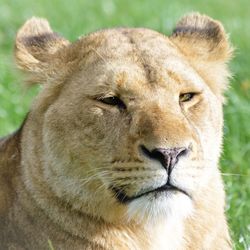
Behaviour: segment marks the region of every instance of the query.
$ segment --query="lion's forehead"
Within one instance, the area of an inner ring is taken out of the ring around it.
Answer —
[[[108,93],[112,94],[135,94],[141,95],[146,92],[150,92],[155,93],[161,91],[163,95],[165,91],[173,92],[184,92],[189,91],[200,92],[207,88],[204,81],[195,71],[195,70],[186,63],[173,56],[166,59],[160,63],[156,63],[152,60],[148,61],[143,64],[141,62],[128,60],[126,59],[122,60],[112,59],[104,61],[99,61],[99,65],[95,65],[92,69],[91,76],[89,69],[85,70],[85,73],[80,71],[80,76],[78,78],[83,89],[92,92],[88,94]],[[89,74],[87,78],[85,74]]]
[[[147,29],[139,29],[134,28],[128,29],[121,28],[119,29],[112,29],[100,31],[91,34],[80,39],[77,44],[79,51],[82,51],[84,53],[91,51],[91,56],[101,56],[105,59],[122,59],[145,60],[145,62],[150,61],[160,61],[171,55],[180,56],[177,47],[171,42],[169,38],[155,31]],[[77,54],[81,57],[81,53]]]
[[[201,88],[204,84],[203,79],[199,76],[195,70],[177,48],[171,42],[167,37],[157,32],[146,29],[112,29],[97,32],[81,39],[81,42],[89,44],[91,51],[89,55],[92,59],[86,71],[91,82],[95,84],[91,86],[102,85],[106,87],[125,87],[125,89],[140,84],[143,88],[147,85],[160,85],[165,88],[168,84],[178,84],[194,86]],[[93,70],[92,74],[88,73]]]
[[[104,45],[110,49],[115,47],[115,46],[119,47],[123,46],[127,44],[134,45],[142,47],[146,47],[152,45],[167,43],[170,49],[175,47],[170,41],[168,37],[164,35],[153,30],[142,28],[115,28],[113,29],[108,29],[94,32],[86,36],[80,38],[80,42],[87,43],[97,46]]]

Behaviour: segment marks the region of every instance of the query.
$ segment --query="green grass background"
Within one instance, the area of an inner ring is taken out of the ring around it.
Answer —
[[[224,150],[221,160],[223,176],[226,184],[227,198],[227,214],[235,247],[235,249],[250,249],[250,127],[250,0],[212,0],[208,1],[198,0],[169,1],[165,0],[137,0],[93,0],[89,1],[85,0],[78,1],[70,0],[0,0],[0,136],[5,135],[15,130],[21,123],[38,88],[27,90],[22,89],[22,76],[14,67],[12,52],[15,33],[25,20],[34,15],[44,17],[49,20],[53,29],[73,41],[80,35],[106,27],[122,26],[147,27],[169,34],[177,20],[184,14],[191,11],[199,11],[220,20],[225,26],[230,35],[231,40],[236,49],[236,54],[231,66],[234,76],[229,90],[226,94],[228,100],[225,109],[225,127]]]

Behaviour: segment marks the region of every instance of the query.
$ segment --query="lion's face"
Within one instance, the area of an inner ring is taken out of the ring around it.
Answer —
[[[61,70],[68,73],[61,84],[45,86],[34,107],[43,106],[46,101],[46,108],[34,108],[32,112],[42,117],[39,123],[42,132],[40,136],[41,150],[45,180],[58,196],[68,201],[73,207],[109,221],[140,220],[165,216],[184,216],[188,215],[197,196],[201,195],[208,186],[212,185],[213,175],[217,170],[217,163],[220,151],[222,123],[221,96],[208,83],[207,79],[194,65],[173,40],[153,31],[142,29],[118,29],[98,32],[79,40],[76,45],[69,49],[70,53],[78,48],[72,64],[64,62]],[[47,100],[53,91],[58,93],[52,101]]]
[[[108,31],[102,35],[107,39],[102,48],[95,48],[97,52],[93,51],[91,55],[92,61],[88,63],[83,62],[79,69],[65,82],[60,95],[49,107],[45,114],[43,129],[45,133],[43,140],[48,163],[47,176],[54,188],[78,200],[83,200],[95,207],[100,207],[104,217],[111,213],[116,216],[116,209],[125,208],[128,212],[128,216],[133,217],[135,213],[143,216],[150,213],[166,213],[173,208],[176,212],[188,203],[192,203],[192,198],[207,185],[214,170],[218,157],[221,138],[221,110],[219,101],[202,79],[166,38],[149,31],[144,31],[143,42],[134,40],[137,46],[130,42],[127,35],[122,31]],[[179,156],[172,156],[179,159],[173,166],[167,166],[167,160],[161,162],[160,157],[172,157],[159,152],[163,156],[155,157],[145,152],[161,149],[177,149],[182,147],[185,153]],[[158,190],[167,183],[181,190],[174,189]],[[154,36],[154,40],[149,42],[147,36]],[[110,42],[112,36],[116,37],[116,41]],[[159,55],[155,50],[161,46]],[[139,31],[134,30],[135,37]],[[117,55],[120,46],[122,51]],[[111,42],[112,50],[108,47]],[[102,59],[98,54],[102,52]]]

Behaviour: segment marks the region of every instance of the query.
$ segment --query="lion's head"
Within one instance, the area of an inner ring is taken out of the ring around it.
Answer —
[[[151,219],[156,219],[162,216],[188,216],[197,197],[205,194],[218,172],[217,166],[222,139],[222,129],[223,123],[222,112],[223,92],[227,84],[228,72],[226,64],[232,54],[224,30],[220,23],[200,14],[192,14],[183,18],[178,24],[170,37],[151,30],[138,28],[130,29],[125,28],[102,30],[80,38],[74,44],[52,32],[46,20],[34,18],[26,22],[17,35],[16,44],[16,55],[17,65],[30,74],[30,81],[42,83],[43,88],[31,109],[24,130],[22,160],[27,165],[24,177],[28,188],[32,190],[38,184],[51,189],[61,199],[75,209],[112,222]]]

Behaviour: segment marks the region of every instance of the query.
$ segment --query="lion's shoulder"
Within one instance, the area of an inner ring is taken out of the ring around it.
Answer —
[[[20,142],[22,127],[20,127],[17,131],[10,135],[6,137],[0,138],[0,184],[1,188],[0,193],[0,216],[5,215],[12,203],[15,192],[14,190],[13,183],[14,178],[18,175],[18,168],[21,159],[20,154],[21,149]]]

